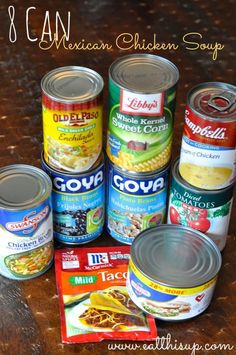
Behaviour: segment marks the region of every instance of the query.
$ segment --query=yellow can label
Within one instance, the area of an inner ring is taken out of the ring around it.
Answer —
[[[53,110],[43,106],[43,119],[44,141],[44,152],[45,160],[51,165],[61,169],[73,172],[80,172],[85,171],[92,167],[100,155],[102,148],[102,105],[94,106],[79,110]]]

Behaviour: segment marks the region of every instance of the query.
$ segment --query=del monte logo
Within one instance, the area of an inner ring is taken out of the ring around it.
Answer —
[[[38,213],[35,212],[37,211],[34,211],[24,216],[24,218],[20,221],[7,222],[6,227],[10,232],[14,232],[23,231],[24,234],[28,234],[35,230],[40,222],[44,219],[45,219],[47,215],[49,210],[49,206],[46,206],[43,210]]]

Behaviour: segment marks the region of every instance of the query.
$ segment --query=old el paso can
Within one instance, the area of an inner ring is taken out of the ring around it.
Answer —
[[[73,66],[68,66],[55,69],[46,74],[43,78],[41,83],[42,91],[42,106],[44,141],[44,151],[45,161],[57,169],[75,173],[89,170],[97,160],[102,151],[102,101],[103,79],[98,73],[88,68]]]
[[[52,219],[51,196],[52,185],[50,180],[45,172],[33,166],[21,164],[17,164],[4,167],[0,169],[0,249],[0,274],[11,279],[23,280],[33,278],[42,274],[51,266],[53,259],[53,230]]]
[[[116,165],[129,171],[142,172],[151,172],[163,167],[170,162],[172,141],[174,116],[176,93],[176,87],[179,76],[178,70],[173,63],[166,59],[161,57],[149,54],[131,54],[117,59],[111,66],[109,70],[109,115],[107,145],[107,154],[110,160]]]
[[[202,313],[209,305],[211,301],[222,261],[220,251],[212,240],[200,232],[187,227],[176,225],[162,225],[144,231],[135,239],[131,247],[131,253],[128,271],[127,282],[127,289],[131,298],[135,304],[145,312],[159,319],[169,321],[178,321],[192,318]]]
[[[167,194],[168,182],[169,166],[152,173],[139,173],[126,171],[117,167],[110,162],[108,166],[108,180],[107,203],[107,230],[112,237],[118,241],[127,244],[131,244],[136,236],[143,230],[164,223],[167,209]]]
[[[78,174],[73,174],[59,171],[51,167],[47,164],[42,155],[42,167],[50,177],[53,185],[52,196],[53,216],[54,236],[57,241],[67,244],[81,244],[89,242],[100,236],[103,230],[104,222],[104,201],[105,197],[104,178],[104,165],[102,156],[100,156],[94,167],[86,172]]]
[[[183,134],[179,167],[181,176],[189,183],[194,186],[204,189],[211,190],[221,189],[230,185],[235,181],[236,171],[236,154],[235,150],[236,142],[236,87],[228,84],[216,82],[210,82],[201,84],[193,88],[188,95],[188,101],[185,116],[184,130]]]
[[[185,181],[181,176],[179,172],[179,160],[176,160],[173,166],[172,174],[172,178],[169,198],[168,219],[168,223],[175,224],[179,224],[193,228],[207,234],[216,244],[221,251],[225,247],[230,219],[233,197],[234,186],[232,185],[226,188],[219,190],[205,190],[194,187]]]

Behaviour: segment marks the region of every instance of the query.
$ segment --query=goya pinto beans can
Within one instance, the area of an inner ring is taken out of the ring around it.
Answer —
[[[68,66],[55,69],[51,71],[43,77],[41,84],[42,90],[42,105],[44,140],[44,150],[46,162],[57,169],[73,172],[82,172],[90,169],[97,160],[102,151],[102,101],[103,79],[98,73],[88,68],[73,66]]]
[[[15,279],[20,280],[33,278],[42,274],[51,266],[53,259],[53,230],[52,219],[51,196],[52,184],[45,172],[33,166],[21,164],[17,164],[4,167],[0,169],[0,274],[11,279]]]
[[[76,174],[67,173],[59,171],[51,167],[47,164],[42,155],[42,167],[51,178],[53,187],[52,194],[54,236],[56,240],[65,244],[82,244],[93,240],[100,236],[103,230],[105,209],[104,202],[105,198],[104,175],[104,165],[101,155],[93,168],[84,173]]]
[[[211,82],[201,84],[193,88],[188,95],[188,101],[185,113],[185,121],[182,142],[179,168],[181,176],[189,183],[196,187],[209,190],[221,189],[230,185],[235,181],[236,171],[236,153],[235,149],[236,145],[236,87],[228,84],[215,82]]]
[[[163,168],[170,161],[172,141],[174,116],[176,93],[176,86],[179,76],[178,70],[173,63],[166,59],[161,57],[149,54],[132,54],[117,59],[111,66],[109,72],[109,115],[107,145],[107,155],[114,164],[129,171],[144,172],[148,172]]]
[[[108,168],[108,180],[107,203],[107,230],[112,237],[118,241],[127,244],[131,244],[136,236],[143,230],[165,222],[167,207],[167,194],[168,182],[169,166],[152,173],[138,173],[125,171],[117,167],[110,162]]]
[[[187,227],[174,225],[162,225],[145,231],[144,231],[135,239],[131,247],[131,256],[129,264],[129,270],[127,278],[127,288],[130,296],[134,303],[144,311],[161,320],[176,321],[192,318],[203,312],[210,304],[217,279],[217,276],[221,266],[221,255],[219,250],[213,242],[206,236],[202,233]]]
[[[212,191],[196,188],[186,182],[181,176],[179,172],[179,161],[176,160],[173,167],[172,174],[172,179],[169,198],[168,219],[168,223],[175,224],[179,224],[193,228],[207,234],[216,244],[221,251],[225,247],[232,207],[234,186],[232,185],[226,188],[219,190],[212,190]]]

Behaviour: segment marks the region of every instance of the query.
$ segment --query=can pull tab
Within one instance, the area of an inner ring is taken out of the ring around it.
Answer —
[[[221,93],[213,96],[212,96],[208,102],[208,105],[213,108],[220,112],[223,112],[229,109],[236,101],[236,96],[232,93],[225,91]]]

